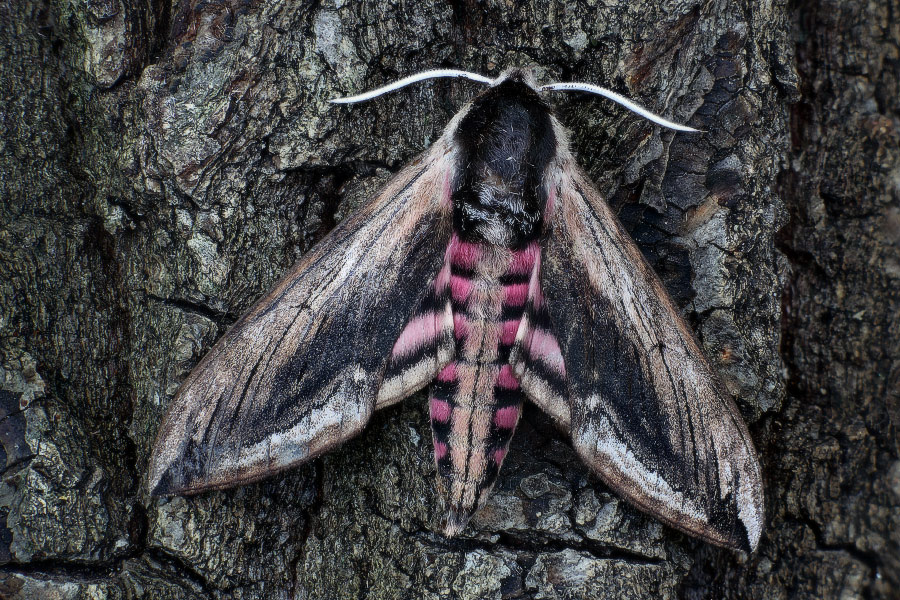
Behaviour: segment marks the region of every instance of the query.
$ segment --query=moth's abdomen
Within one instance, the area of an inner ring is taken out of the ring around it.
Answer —
[[[536,241],[517,251],[482,243],[463,242],[455,235],[447,254],[450,270],[450,292],[457,355],[439,374],[432,387],[430,401],[435,457],[449,512],[446,531],[449,536],[458,533],[472,515],[484,502],[497,477],[520,413],[524,396],[509,364],[509,356],[523,316],[528,295],[528,287],[539,248]]]

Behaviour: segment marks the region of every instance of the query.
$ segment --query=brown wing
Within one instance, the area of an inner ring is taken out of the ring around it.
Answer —
[[[727,396],[655,274],[588,179],[570,160],[555,174],[557,199],[548,220],[550,229],[544,246],[541,285],[553,330],[564,359],[570,411],[570,429],[573,445],[583,459],[614,489],[637,506],[685,532],[723,546],[748,550],[756,547],[763,529],[763,496],[760,468],[749,434],[732,400]]]
[[[453,165],[446,141],[439,140],[426,156],[397,175],[375,201],[342,223],[308,254],[217,343],[181,386],[162,423],[150,461],[148,488],[155,494],[190,493],[248,482],[300,463],[329,450],[363,429],[375,407],[379,386],[392,349],[405,324],[422,301],[442,264],[450,234],[449,177]]]

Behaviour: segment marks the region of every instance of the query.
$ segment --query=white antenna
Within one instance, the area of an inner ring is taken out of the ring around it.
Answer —
[[[414,83],[429,79],[438,78],[463,78],[485,84],[491,84],[495,80],[475,73],[452,69],[436,69],[422,72],[409,76],[387,85],[355,96],[331,99],[330,103],[343,104],[355,103],[366,101],[401,88]]]
[[[699,130],[675,123],[657,115],[640,106],[623,96],[605,88],[591,84],[576,82],[568,82],[566,83],[554,83],[542,86],[540,90],[545,91],[580,91],[592,93],[603,96],[612,100],[655,123],[674,130],[686,132],[701,132]]]

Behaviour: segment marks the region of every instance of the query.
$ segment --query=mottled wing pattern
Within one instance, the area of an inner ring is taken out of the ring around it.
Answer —
[[[573,445],[582,458],[615,490],[641,508],[683,531],[723,546],[748,550],[756,547],[763,529],[763,497],[760,468],[749,434],[732,400],[727,396],[655,274],[588,179],[571,161],[557,171],[557,201],[549,219],[550,230],[544,246],[541,287],[565,364],[570,403],[570,431]]]
[[[454,159],[450,145],[442,137],[422,160],[416,161],[393,179],[375,201],[342,223],[308,254],[215,345],[182,385],[163,420],[150,462],[148,488],[155,494],[190,493],[246,483],[300,463],[329,450],[360,431],[372,414],[384,370],[403,328],[422,301],[442,264],[451,231],[449,180]]]

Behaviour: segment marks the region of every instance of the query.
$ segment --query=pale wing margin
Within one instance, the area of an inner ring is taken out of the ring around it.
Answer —
[[[756,548],[764,526],[763,495],[760,467],[751,439],[734,402],[728,397],[662,285],[602,198],[570,158],[561,160],[550,183],[559,197],[549,216],[549,230],[545,241],[541,284],[554,331],[564,357],[570,405],[570,432],[574,448],[605,482],[631,502],[677,528],[718,545],[745,550]]]
[[[373,202],[346,220],[309,253],[229,330],[192,372],[176,394],[161,425],[150,461],[147,487],[154,494],[189,493],[232,486],[255,480],[313,458],[361,431],[373,411],[383,371],[397,337],[420,302],[442,264],[451,229],[449,182],[454,159],[450,146],[442,138],[425,156],[399,173]]]

